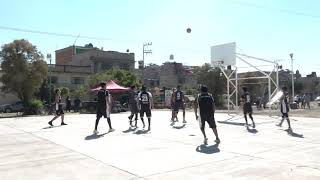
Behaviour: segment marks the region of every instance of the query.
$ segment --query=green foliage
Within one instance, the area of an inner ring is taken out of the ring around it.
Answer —
[[[45,78],[47,77],[48,67],[46,63],[43,59],[43,55],[38,51],[36,47],[26,40],[22,39],[23,40],[16,40],[11,43],[3,45],[1,51],[0,56],[2,60],[1,67],[3,74],[0,80],[3,84],[2,89],[5,93],[6,92],[16,93],[19,98],[25,103],[28,103],[32,98],[35,93],[40,87]]]
[[[51,90],[51,102],[53,102],[54,96],[53,98],[54,94],[55,86],[53,85],[52,84],[50,89],[49,85],[50,86],[47,81],[48,80],[44,80],[40,88],[39,87],[39,91],[35,93],[35,97],[40,100],[43,101],[49,102],[50,92]]]
[[[242,94],[243,92],[242,87],[247,87],[248,91],[251,95],[253,99],[251,100],[253,100],[258,97],[262,97],[268,93],[268,80],[266,79],[245,79],[243,80],[239,80],[239,94]],[[242,77],[244,78],[261,76],[261,73],[259,72],[248,72],[243,76]]]
[[[24,113],[28,115],[40,114],[40,113],[43,108],[43,104],[40,100],[34,99],[32,100],[30,100],[25,106],[25,111]]]
[[[38,109],[43,108],[43,104],[40,100],[34,99],[30,101],[27,106],[31,108]]]
[[[61,91],[61,96],[69,96],[69,91],[70,91],[68,87],[61,87],[59,88]]]
[[[196,89],[188,88],[186,90],[186,95],[196,95],[198,92]]]
[[[202,67],[195,69],[195,72],[198,78],[197,77],[198,84],[206,85],[208,87],[210,94],[211,92],[215,100],[215,105],[219,107],[223,106],[223,98],[218,98],[220,97],[225,93],[226,87],[226,80],[221,71],[219,68],[212,68],[210,64],[204,64]]]
[[[70,94],[72,97],[81,98],[82,98],[88,94],[89,89],[90,88],[83,85],[81,86],[75,90],[70,92]]]
[[[129,71],[114,68],[105,72],[94,75],[89,78],[89,86],[92,87],[96,85],[101,82],[105,82],[111,80],[115,80],[118,84],[123,86],[128,87],[132,85],[139,85],[139,82],[137,77],[136,76],[136,75]]]

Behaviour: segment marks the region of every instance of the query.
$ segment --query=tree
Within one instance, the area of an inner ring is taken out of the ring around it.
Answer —
[[[89,80],[89,86],[92,87],[96,85],[100,82],[106,82],[104,81],[114,80],[120,85],[127,87],[134,85],[139,85],[138,79],[136,75],[129,71],[125,70],[117,69],[118,68],[114,68],[112,69],[102,73],[96,74],[90,77]]]
[[[239,80],[239,90],[238,88],[239,94],[242,94],[242,87],[247,87],[247,88],[250,93],[252,97],[252,99],[255,99],[259,97],[263,97],[268,94],[268,79],[264,78],[266,79],[247,79]],[[262,76],[260,72],[246,72],[248,73],[244,73],[243,78],[256,77]],[[272,89],[274,89],[273,83],[271,82]]]
[[[47,64],[43,59],[43,55],[38,51],[36,47],[26,40],[22,39],[20,40],[16,40],[11,43],[3,45],[1,51],[0,56],[2,60],[1,64],[1,68],[3,72],[3,75],[0,80],[3,84],[2,91],[7,92],[16,93],[19,99],[23,101],[26,104],[31,100],[35,93],[40,87],[47,76],[48,68]]]
[[[70,91],[68,87],[63,87],[59,88],[61,91],[61,96],[69,96],[69,91]]]
[[[83,86],[81,86],[75,90],[70,92],[71,96],[77,98],[82,98],[84,97],[88,94],[89,90],[90,87],[82,85]]]
[[[55,87],[52,83],[51,88],[50,85],[48,83],[47,79],[45,79],[42,84],[40,88],[39,87],[39,91],[35,93],[35,96],[36,98],[41,100],[42,101],[49,102],[50,94],[50,90],[52,95],[54,94]],[[53,102],[54,98],[55,97],[51,96],[51,102]]]
[[[202,84],[207,86],[209,90],[210,94],[211,92],[215,100],[215,105],[220,107],[223,106],[223,96],[222,96],[225,92],[227,86],[226,85],[226,79],[219,68],[212,68],[210,64],[204,64],[202,67],[195,69],[195,72],[198,78],[197,77],[198,84]]]

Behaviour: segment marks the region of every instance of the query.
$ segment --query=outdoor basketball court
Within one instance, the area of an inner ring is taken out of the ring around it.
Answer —
[[[234,117],[221,113],[216,114],[216,118],[220,137],[222,142],[219,146],[215,145],[213,133],[206,129],[209,140],[209,145],[202,145],[203,139],[193,112],[187,112],[186,118],[188,122],[186,126],[182,124],[170,125],[170,111],[155,111],[153,115],[151,132],[146,133],[140,129],[132,131],[128,128],[128,113],[112,114],[112,123],[116,131],[108,134],[107,122],[102,120],[99,128],[100,136],[92,135],[95,118],[95,114],[66,115],[66,122],[68,126],[48,128],[47,122],[52,116],[14,118],[0,119],[0,180],[7,180],[29,179],[36,180],[58,179],[62,180],[81,179],[85,180],[108,179],[208,179],[285,179],[296,180],[320,178],[320,123],[319,119],[303,117],[292,117],[292,125],[294,133],[288,134],[285,130],[287,126],[280,128],[274,125],[280,120],[266,115],[258,115],[254,116],[257,126],[256,130],[248,130],[243,126],[244,120],[240,115]]]

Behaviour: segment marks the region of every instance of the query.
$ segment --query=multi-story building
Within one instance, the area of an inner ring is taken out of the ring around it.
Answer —
[[[148,65],[144,69],[136,70],[137,74],[140,78],[143,84],[144,84],[149,87],[163,87],[170,88],[175,87],[178,85],[180,85],[186,88],[195,88],[197,87],[197,83],[195,75],[192,72],[192,68],[190,67],[183,66],[183,64],[182,63],[170,62],[166,62],[161,65],[161,66],[153,64]]]
[[[61,65],[84,66],[91,66],[91,73],[97,73],[116,67],[121,68],[119,69],[133,70],[135,64],[134,53],[122,53],[114,51],[105,51],[101,49],[95,48],[90,44],[83,47],[79,46],[71,46],[56,51],[56,65]]]
[[[76,89],[81,85],[86,83],[90,75],[98,73],[103,72],[112,68],[116,68],[128,70],[134,70],[134,66],[135,62],[134,57],[134,53],[122,53],[114,51],[105,51],[101,49],[95,48],[91,43],[83,47],[81,46],[70,46],[66,48],[60,49],[56,51],[56,64],[49,66],[51,72],[51,79],[52,83],[59,87],[59,86],[63,86],[72,89]]]

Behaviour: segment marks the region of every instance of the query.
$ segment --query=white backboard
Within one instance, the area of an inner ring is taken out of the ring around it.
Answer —
[[[235,65],[236,63],[236,43],[234,42],[230,43],[213,46],[211,46],[211,64],[214,66],[218,64],[221,64],[225,66],[231,65]]]

